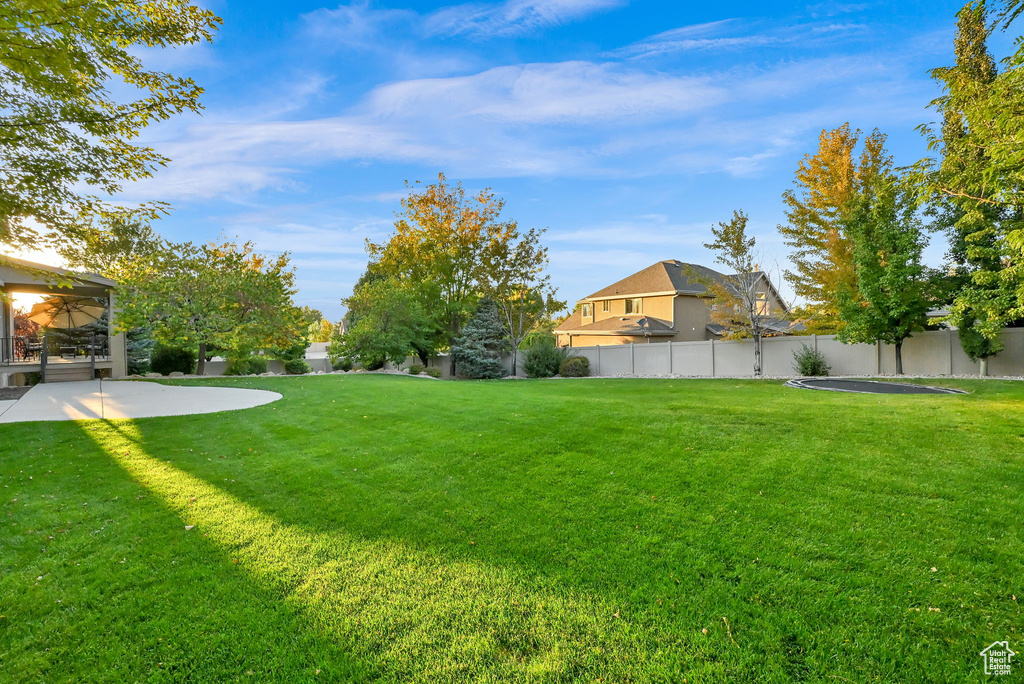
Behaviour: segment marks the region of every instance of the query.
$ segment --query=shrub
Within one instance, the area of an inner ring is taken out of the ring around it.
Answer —
[[[802,344],[800,349],[793,352],[794,361],[793,368],[800,376],[828,376],[831,367],[827,364],[825,357],[821,352],[817,350]]]
[[[153,352],[150,365],[153,372],[168,375],[173,372],[178,372],[189,374],[194,372],[197,358],[195,351],[168,346],[157,346]]]
[[[37,371],[35,372],[27,372],[23,374],[25,386],[34,386],[40,383],[42,378],[42,373]]]
[[[408,369],[409,374],[413,375],[417,375],[421,374],[424,370],[424,366],[420,364],[411,364]]]
[[[340,370],[346,372],[351,371],[353,367],[353,363],[352,359],[346,356],[343,356],[332,359],[332,368],[335,370]]]
[[[310,373],[312,369],[305,359],[293,359],[295,358],[284,361],[284,368],[287,373],[293,375],[300,375]]]
[[[440,369],[431,367],[426,367],[423,372],[429,376],[435,378],[440,378],[442,374]]]
[[[576,356],[571,356],[562,361],[559,367],[559,374],[563,377],[588,377],[590,374],[590,365],[588,357]]]
[[[244,375],[259,374],[267,372],[268,361],[265,357],[254,355],[243,357],[230,358],[224,373],[226,375]]]
[[[360,357],[360,362],[363,369],[369,371],[373,371],[382,369],[387,361],[383,356],[373,355],[374,356]]]
[[[532,347],[526,351],[523,369],[530,378],[548,378],[558,374],[561,363],[567,359],[568,352],[567,348],[551,346],[540,344]]]

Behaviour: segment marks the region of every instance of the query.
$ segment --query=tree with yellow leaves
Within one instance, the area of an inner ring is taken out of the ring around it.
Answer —
[[[789,257],[794,267],[783,274],[792,286],[796,297],[806,302],[796,313],[806,318],[807,330],[820,333],[836,332],[844,326],[839,315],[838,295],[840,291],[856,292],[857,279],[854,266],[852,241],[845,230],[856,200],[875,176],[891,168],[892,162],[884,147],[886,136],[877,130],[864,137],[859,159],[855,160],[862,132],[851,129],[848,123],[830,131],[821,131],[817,153],[806,156],[799,162],[794,188],[783,193],[788,223],[777,228],[792,251]]]
[[[394,233],[385,244],[366,243],[371,262],[368,271],[378,276],[393,279],[416,294],[417,299],[433,321],[432,339],[416,346],[431,351],[446,350],[460,334],[463,325],[474,312],[487,277],[488,257],[519,236],[515,221],[504,221],[499,218],[505,202],[487,188],[469,197],[461,183],[449,184],[444,174],[439,174],[437,183],[420,188],[419,183],[407,184],[411,191],[402,201],[402,211],[397,216]]]

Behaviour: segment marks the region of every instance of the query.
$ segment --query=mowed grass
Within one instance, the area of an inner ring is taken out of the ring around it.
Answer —
[[[579,380],[463,382],[351,374],[302,378],[217,380],[216,384],[271,389],[284,394],[276,403],[240,412],[131,421],[21,424],[0,426],[0,680],[7,682],[599,681],[606,682],[924,682],[984,680],[979,650],[998,639],[1020,652],[1024,590],[1024,383],[948,381],[972,393],[964,396],[868,396],[789,389],[776,382],[721,380]]]

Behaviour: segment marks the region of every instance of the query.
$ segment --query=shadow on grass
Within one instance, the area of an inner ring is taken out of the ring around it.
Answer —
[[[512,572],[480,563],[447,560],[391,540],[366,540],[341,532],[310,532],[298,526],[286,524],[207,481],[151,456],[142,445],[140,429],[132,422],[83,423],[83,433],[136,480],[179,515],[184,522],[225,550],[257,587],[282,595],[284,602],[301,613],[310,629],[335,642],[386,676],[405,681],[536,678],[569,682],[584,676],[630,678],[653,672],[667,674],[681,670],[680,654],[689,650],[678,636],[654,634],[618,618],[616,607],[592,596],[574,592],[549,592],[524,586]]]

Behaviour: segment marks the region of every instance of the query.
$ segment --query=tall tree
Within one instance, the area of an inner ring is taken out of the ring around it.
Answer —
[[[733,273],[720,279],[701,274],[695,270],[689,275],[706,287],[710,298],[710,319],[726,329],[725,339],[752,338],[754,345],[753,371],[756,378],[762,375],[762,340],[770,331],[769,325],[775,321],[766,302],[759,294],[767,292],[767,276],[756,267],[755,238],[747,234],[748,215],[741,211],[735,211],[731,221],[718,223],[718,227],[711,227],[714,240],[703,245],[716,254],[716,262],[725,266]]]
[[[507,242],[515,232],[515,223],[499,220],[505,202],[486,189],[470,197],[460,183],[449,185],[443,173],[439,174],[437,183],[420,188],[418,183],[410,185],[410,195],[402,200],[402,209],[395,224],[395,232],[385,244],[366,243],[371,260],[369,271],[396,279],[416,294],[423,308],[435,320],[433,347],[438,351],[447,349],[459,335],[464,322],[475,309],[482,283],[487,279],[484,273],[485,256],[497,242]],[[455,368],[452,358],[452,373]]]
[[[957,14],[957,30],[954,42],[955,65],[932,70],[932,76],[944,86],[945,94],[931,104],[943,115],[940,135],[928,131],[930,146],[941,153],[941,161],[933,173],[931,184],[937,189],[933,211],[937,216],[935,228],[947,232],[951,275],[957,285],[951,320],[958,329],[962,348],[974,360],[980,359],[984,370],[988,358],[1001,350],[1002,344],[998,337],[989,338],[979,330],[987,318],[978,309],[994,296],[998,299],[999,280],[988,276],[1003,269],[1002,257],[998,242],[1000,223],[1007,218],[1005,207],[986,201],[991,191],[986,187],[985,172],[989,165],[988,152],[977,140],[968,127],[964,112],[977,106],[988,94],[997,76],[996,62],[986,46],[990,30],[985,3],[971,1]]]
[[[931,105],[943,115],[943,125],[940,134],[925,127],[930,149],[941,152],[939,164],[924,160],[926,186],[938,197],[940,226],[949,230],[953,264],[962,284],[951,306],[951,320],[961,331],[961,345],[972,358],[981,359],[983,373],[987,372],[987,358],[1002,349],[999,333],[1005,325],[1024,317],[1024,152],[1024,47],[1006,61],[1006,68],[999,74],[986,45],[991,30],[984,2],[970,2],[959,12],[954,65],[932,71],[946,92]],[[1005,28],[1024,8],[1021,2],[1005,2],[1001,20]]]
[[[432,322],[413,291],[394,278],[368,280],[355,289],[352,296],[342,301],[351,316],[349,324],[342,338],[342,350],[334,349],[340,355],[359,360],[365,368],[374,369],[383,366],[386,361],[399,364],[425,344],[423,340],[432,334]]]
[[[197,374],[204,374],[207,350],[214,347],[240,354],[267,348],[288,349],[303,339],[306,329],[301,310],[293,305],[294,275],[287,254],[270,258],[256,252],[251,243],[241,245],[226,242],[200,245],[189,243],[170,246],[159,253],[136,263],[126,274],[119,291],[120,312],[117,323],[121,329],[149,326],[157,342],[189,348],[196,351],[198,357]]]
[[[792,251],[790,256],[794,269],[785,271],[785,277],[791,284],[797,297],[805,300],[807,304],[802,314],[807,316],[807,329],[818,332],[835,332],[843,326],[838,314],[838,293],[841,288],[854,289],[856,282],[853,265],[852,243],[843,230],[851,210],[851,203],[876,174],[891,168],[891,159],[884,150],[885,135],[876,130],[865,137],[859,159],[855,161],[856,151],[860,142],[861,131],[851,131],[848,123],[836,129],[822,131],[817,152],[802,159],[796,172],[795,189],[787,190],[783,195],[788,223],[777,228]]]
[[[60,246],[88,235],[97,219],[116,219],[129,223],[157,218],[166,210],[160,203],[129,207],[107,201],[124,183],[147,177],[169,160],[148,147],[131,143],[147,125],[186,111],[199,112],[202,89],[189,79],[145,68],[138,54],[142,47],[167,48],[211,41],[221,19],[187,0],[110,0],[103,2],[62,2],[55,0],[7,0],[0,4],[0,246],[12,248]]]
[[[904,341],[916,331],[923,330],[929,305],[927,293],[928,275],[921,261],[922,252],[927,243],[917,214],[920,204],[917,192],[893,174],[877,175],[856,200],[845,230],[853,242],[853,255],[857,287],[839,291],[840,314],[846,324],[837,335],[842,342],[874,343],[879,341],[895,345],[896,373],[903,374],[902,349]]]
[[[545,272],[548,261],[546,248],[539,242],[544,230],[531,229],[521,235],[513,223],[512,229],[505,239],[492,242],[485,252],[482,271],[484,275],[483,291],[495,304],[507,338],[513,351],[511,373],[514,377],[517,372],[517,360],[515,352],[525,338],[540,322],[565,309],[567,303],[556,299],[556,289],[550,286],[550,278]]]

